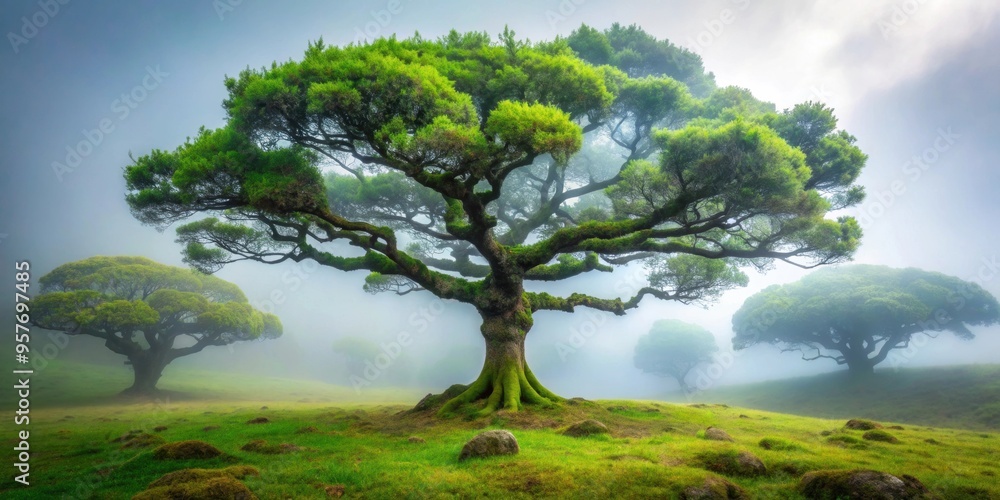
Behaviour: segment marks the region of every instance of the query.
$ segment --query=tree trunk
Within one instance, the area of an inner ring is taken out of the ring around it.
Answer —
[[[161,377],[163,371],[167,364],[163,356],[153,353],[147,351],[135,356],[130,356],[129,361],[133,368],[134,374],[134,381],[131,387],[123,391],[123,394],[136,395],[152,395],[157,393],[156,385]]]
[[[524,355],[524,341],[532,322],[530,314],[522,311],[493,316],[484,316],[481,332],[486,342],[486,354],[484,366],[478,378],[463,392],[446,403],[438,414],[449,414],[461,406],[486,399],[485,407],[479,411],[479,415],[485,415],[501,409],[517,412],[525,404],[550,405],[563,399],[541,385],[528,367]]]
[[[861,380],[867,380],[874,376],[874,368],[875,364],[865,356],[853,360],[849,359],[847,362],[849,373],[852,379]]]

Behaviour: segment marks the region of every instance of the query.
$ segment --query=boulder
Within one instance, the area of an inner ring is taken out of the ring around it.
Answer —
[[[912,476],[904,475],[899,477],[883,472],[861,469],[853,470],[826,470],[807,472],[800,481],[798,488],[801,493],[808,498],[823,499],[831,499],[840,498],[852,500],[904,500],[926,498],[928,491],[921,482]]]
[[[510,455],[519,453],[519,446],[515,437],[509,431],[503,430],[492,430],[481,433],[470,440],[465,444],[459,456],[459,460],[463,461],[470,458],[474,458],[503,455]]]
[[[596,420],[589,419],[571,425],[561,434],[573,437],[581,437],[599,434],[608,434],[609,430],[606,425]]]

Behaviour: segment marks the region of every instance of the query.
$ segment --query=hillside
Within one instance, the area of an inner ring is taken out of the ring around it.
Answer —
[[[874,380],[863,385],[852,384],[843,372],[810,377],[717,388],[695,394],[692,399],[698,401],[707,401],[763,410],[825,418],[852,418],[859,417],[924,425],[987,430],[1000,430],[1000,365],[972,365],[952,367],[916,368],[877,371]]]

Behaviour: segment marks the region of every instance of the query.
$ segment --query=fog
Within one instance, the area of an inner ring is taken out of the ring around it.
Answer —
[[[308,42],[322,37],[328,44],[347,44],[363,36],[420,35],[431,40],[452,30],[498,33],[508,24],[519,36],[538,41],[568,34],[583,22],[603,30],[613,22],[636,23],[649,32],[698,52],[720,85],[740,85],[783,109],[807,100],[822,100],[835,108],[842,128],[855,135],[869,160],[860,180],[869,198],[850,213],[858,217],[866,231],[855,262],[929,269],[971,280],[1000,297],[999,169],[1000,91],[1000,4],[854,0],[837,2],[721,0],[707,2],[645,1],[628,3],[587,0],[489,2],[485,3],[399,1],[396,15],[385,10],[397,2],[280,2],[198,1],[65,4],[30,36],[0,49],[3,71],[2,113],[4,166],[0,173],[0,252],[6,265],[30,259],[33,281],[60,264],[96,255],[142,255],[170,265],[183,265],[172,227],[161,234],[133,219],[124,200],[123,166],[154,148],[173,149],[200,128],[223,125],[224,76],[301,56]],[[373,386],[401,384],[434,391],[472,380],[479,372],[484,349],[473,307],[417,293],[401,297],[363,293],[364,272],[343,273],[308,263],[274,265],[238,262],[217,273],[240,286],[256,307],[280,315],[286,333],[278,340],[212,348],[171,365],[245,371],[350,384],[347,364],[332,348],[338,338],[361,337],[389,345],[405,331],[413,342],[371,381]],[[579,307],[577,313],[538,312],[527,342],[527,359],[542,382],[561,395],[594,398],[653,398],[670,396],[677,384],[641,373],[631,365],[635,342],[658,319],[675,318],[701,325],[714,333],[723,353],[706,379],[709,386],[806,375],[841,369],[828,359],[810,362],[766,345],[731,354],[731,317],[747,297],[769,285],[797,280],[808,272],[779,262],[767,275],[750,271],[750,286],[728,292],[707,307],[647,300],[624,318]],[[980,329],[974,341],[959,341],[946,334],[916,349],[898,367],[1000,362],[1000,328]],[[587,291],[604,296],[641,287],[641,266],[631,266],[612,273],[580,277],[542,289],[560,293]],[[41,10],[37,1],[11,1],[0,6],[3,32],[18,33]],[[57,356],[117,364],[122,362],[94,339],[76,338]],[[94,145],[71,171],[53,169],[54,162],[68,165],[67,150],[85,139]],[[145,84],[141,99],[126,103],[121,96]],[[14,309],[6,296],[3,311]]]

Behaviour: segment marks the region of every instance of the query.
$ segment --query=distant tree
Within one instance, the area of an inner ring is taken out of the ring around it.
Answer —
[[[739,350],[759,343],[782,344],[784,351],[801,351],[805,360],[830,359],[841,365],[846,364],[852,374],[863,376],[872,374],[875,366],[885,360],[893,349],[906,348],[915,335],[923,334],[934,337],[941,331],[949,331],[963,339],[975,337],[968,327],[1000,323],[1000,306],[994,297],[977,284],[942,274],[913,268],[900,269],[869,265],[852,265],[814,272],[795,283],[771,286],[749,298],[733,317],[734,347]]]
[[[473,306],[481,317],[487,356],[478,379],[441,409],[443,415],[469,405],[485,413],[531,404],[546,405],[562,400],[539,383],[524,359],[525,339],[539,310],[571,312],[582,306],[623,315],[648,297],[685,303],[710,301],[729,288],[746,285],[745,266],[764,268],[779,260],[806,267],[847,260],[858,244],[861,231],[853,217],[828,218],[835,193],[850,189],[865,158],[850,144],[841,160],[814,164],[758,116],[710,117],[700,125],[688,125],[704,108],[683,83],[661,73],[670,66],[669,52],[654,54],[626,73],[611,66],[594,66],[579,58],[564,42],[518,43],[508,30],[497,41],[483,34],[451,34],[436,41],[385,39],[341,48],[312,43],[303,57],[226,79],[228,124],[221,130],[205,130],[173,151],[154,150],[126,168],[127,201],[138,220],[161,228],[185,220],[176,230],[187,262],[209,273],[241,259],[270,264],[308,259],[341,271],[367,271],[366,291],[403,294],[424,292]],[[608,272],[639,260],[648,267],[648,284],[627,296],[572,293],[559,297],[530,284],[573,279],[591,272]],[[618,27],[607,34],[611,47],[632,47],[641,57],[651,38],[635,29]],[[821,138],[834,132],[811,129],[803,133]]]
[[[254,310],[238,286],[215,277],[186,269],[163,265],[142,257],[111,257],[99,256],[61,265],[40,279],[42,294],[32,300],[32,320],[36,326],[73,335],[90,335],[104,340],[107,348],[126,357],[134,372],[134,383],[125,393],[153,394],[164,368],[175,359],[198,352],[209,346],[221,346],[240,341],[275,338],[282,334],[282,325],[275,315]]]
[[[639,338],[634,355],[634,365],[643,372],[676,379],[685,392],[691,392],[686,382],[686,378],[690,371],[700,364],[711,360],[711,355],[719,349],[714,337],[708,330],[696,325],[676,320],[662,320],[655,322],[648,333]]]

